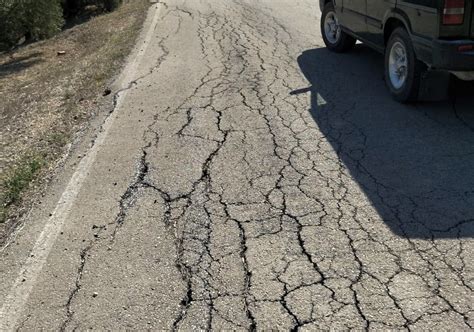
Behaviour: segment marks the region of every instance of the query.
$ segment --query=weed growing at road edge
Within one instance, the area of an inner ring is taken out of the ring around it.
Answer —
[[[7,177],[2,184],[3,191],[0,195],[0,222],[4,222],[8,218],[7,208],[11,205],[16,203],[20,200],[22,192],[27,189],[37,173],[45,163],[44,159],[39,156],[32,156],[24,159]]]

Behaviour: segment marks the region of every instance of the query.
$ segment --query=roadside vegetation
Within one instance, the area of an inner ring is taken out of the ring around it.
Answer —
[[[76,135],[98,111],[104,94],[113,78],[120,70],[124,60],[129,53],[141,28],[149,4],[149,0],[104,0],[98,1],[78,0],[0,0],[0,46],[5,50],[0,55],[0,169],[0,243],[14,226],[20,215],[26,209],[31,197],[43,183],[45,178],[65,153],[69,144]],[[17,11],[23,14],[13,15]]]
[[[84,14],[91,8],[96,8],[103,11],[114,11],[120,4],[122,0],[0,0],[0,50],[6,50],[11,48],[20,43],[29,42],[50,37],[61,31],[67,21]]]

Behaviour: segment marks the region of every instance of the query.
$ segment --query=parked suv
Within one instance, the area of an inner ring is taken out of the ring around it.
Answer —
[[[358,39],[378,51],[385,54],[385,80],[388,88],[396,100],[403,102],[412,101],[418,99],[421,83],[427,72],[451,73],[463,80],[474,80],[474,1],[470,0],[319,0],[322,13],[321,24],[322,36],[328,49],[337,52],[344,52],[350,50]]]

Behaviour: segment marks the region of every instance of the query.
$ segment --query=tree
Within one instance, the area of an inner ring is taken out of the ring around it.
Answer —
[[[5,49],[14,45],[23,37],[29,40],[36,40],[49,37],[60,31],[64,21],[62,15],[62,9],[60,0],[0,0],[0,49]]]
[[[64,23],[63,17],[63,13],[60,0],[23,0],[25,4],[23,11],[24,17],[23,25],[28,38],[36,40],[50,37],[60,31]]]
[[[121,4],[122,0],[0,0],[0,50],[8,49],[18,43],[18,41],[24,37],[30,41],[37,40],[49,37],[60,31],[64,23],[63,15],[67,19],[80,15],[81,11],[88,5],[94,5],[106,11],[113,11]]]
[[[9,47],[15,43],[21,36],[21,18],[18,14],[21,3],[19,1],[9,0],[0,0],[0,49],[5,49]]]

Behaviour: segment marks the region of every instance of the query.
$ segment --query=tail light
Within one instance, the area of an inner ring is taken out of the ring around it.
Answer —
[[[443,25],[459,25],[463,24],[464,20],[465,6],[465,0],[445,0],[443,15]]]
[[[474,49],[474,45],[470,44],[468,45],[462,45],[458,46],[458,51],[461,52],[466,52],[473,51]]]

